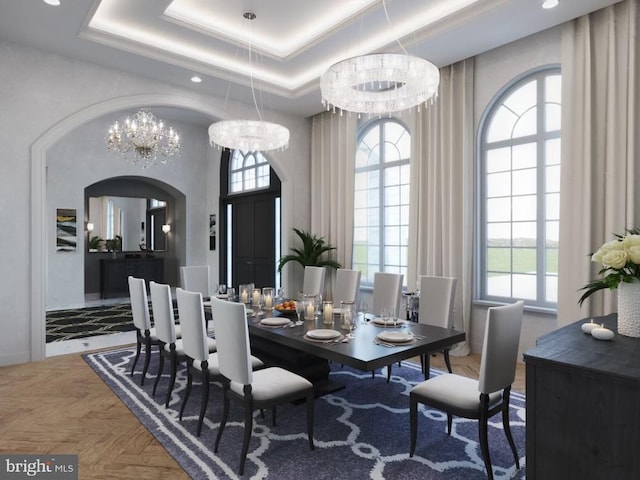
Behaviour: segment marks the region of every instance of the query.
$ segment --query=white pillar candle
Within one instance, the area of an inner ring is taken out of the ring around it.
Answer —
[[[272,301],[273,303],[272,295],[270,294],[266,294],[265,297],[264,302],[265,308],[269,309],[272,308]]]
[[[258,289],[254,289],[253,294],[253,305],[258,305],[260,300],[260,292]]]
[[[248,294],[246,290],[243,290],[241,293],[241,303],[248,303]]]
[[[306,308],[306,319],[309,320],[313,319],[314,317],[314,307],[312,303],[309,303]]]
[[[325,322],[327,323],[331,323],[332,321],[333,313],[333,309],[332,304],[328,303],[324,303],[324,311],[323,313]]]

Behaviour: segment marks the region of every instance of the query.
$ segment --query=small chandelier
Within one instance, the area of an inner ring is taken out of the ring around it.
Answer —
[[[425,59],[405,54],[382,53],[354,57],[336,63],[323,73],[320,80],[322,103],[328,110],[335,109],[367,115],[381,115],[390,114],[418,106],[432,99],[437,94],[440,78],[439,70],[435,65]]]
[[[213,123],[209,128],[208,132],[211,145],[215,145],[219,148],[228,148],[232,150],[240,150],[245,152],[254,151],[284,150],[288,147],[290,134],[287,128],[279,124],[263,121],[254,90],[251,60],[252,55],[250,43],[249,46],[250,85],[255,107],[258,115],[258,120],[226,120]],[[248,11],[243,14],[244,19],[253,20],[257,17],[255,13]]]
[[[140,165],[145,168],[158,162],[165,164],[168,157],[179,155],[181,145],[178,133],[171,127],[165,128],[163,122],[158,120],[153,114],[146,109],[141,109],[131,118],[127,117],[122,128],[117,121],[109,128],[107,138],[107,148],[121,153],[126,158],[128,153],[132,152],[132,160],[135,165]]]

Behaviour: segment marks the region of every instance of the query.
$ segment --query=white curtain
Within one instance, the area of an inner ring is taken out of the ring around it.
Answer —
[[[563,325],[584,317],[616,311],[615,296],[608,292],[596,293],[580,308],[577,303],[582,292],[578,291],[591,279],[596,278],[600,265],[590,262],[590,253],[595,252],[601,244],[614,238],[612,233],[624,233],[625,228],[640,226],[638,219],[640,197],[635,188],[640,179],[637,156],[640,136],[638,130],[639,101],[638,16],[638,0],[626,0],[565,24],[562,39],[562,116],[562,156],[560,222],[558,324]]]
[[[311,159],[311,232],[324,238],[336,248],[331,258],[337,261],[345,268],[351,268],[353,235],[354,183],[355,156],[356,150],[357,119],[354,115],[325,112],[312,117]]]
[[[410,226],[409,249],[407,280],[410,288],[415,285],[419,275],[437,275],[457,278],[454,327],[466,331],[468,340],[470,335],[472,288],[473,216],[474,193],[473,128],[473,92],[474,62],[472,58],[441,69],[441,80],[438,96],[434,103],[415,115],[412,128]],[[462,355],[469,353],[468,341],[456,349],[455,353]]]

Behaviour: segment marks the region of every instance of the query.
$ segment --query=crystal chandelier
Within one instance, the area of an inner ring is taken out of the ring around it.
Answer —
[[[439,69],[430,62],[421,58],[404,54],[381,53],[354,57],[333,64],[321,77],[320,84],[323,104],[327,110],[336,109],[367,115],[382,115],[401,111],[425,103],[436,95],[440,80]]]
[[[127,117],[122,128],[117,121],[109,128],[107,139],[107,148],[121,153],[126,158],[131,151],[133,164],[140,165],[145,168],[159,162],[164,164],[168,158],[179,154],[181,145],[178,133],[171,127],[165,128],[163,122],[158,120],[153,114],[146,109],[141,109],[131,118]]]
[[[216,145],[220,148],[228,148],[232,150],[255,151],[283,150],[288,148],[290,134],[287,128],[279,124],[263,121],[261,113],[257,103],[254,89],[252,71],[252,59],[251,44],[249,44],[249,60],[250,84],[255,108],[258,116],[258,120],[226,120],[213,123],[209,128],[208,132],[211,145]],[[254,20],[257,16],[252,12],[244,12],[243,17],[248,20]]]

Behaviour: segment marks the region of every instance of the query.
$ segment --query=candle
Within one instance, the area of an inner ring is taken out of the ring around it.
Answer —
[[[327,324],[331,324],[333,321],[333,306],[331,302],[325,302],[324,304],[323,311],[324,323]]]
[[[272,303],[273,299],[271,294],[267,294],[266,296],[265,294],[264,305],[265,303],[265,308],[270,309],[272,308]]]
[[[253,292],[253,305],[255,306],[259,305],[261,292],[260,291],[259,289],[254,289]]]
[[[314,317],[314,307],[312,303],[309,303],[306,308],[306,319],[309,320],[313,319]]]
[[[591,334],[593,329],[600,327],[601,326],[596,323],[594,323],[593,319],[588,323],[583,323],[581,327],[582,331],[587,334]]]
[[[606,328],[605,329],[603,324],[599,326],[596,323],[596,328],[595,328],[591,331],[591,335],[595,338],[599,340],[611,340],[614,336],[614,332]]]
[[[242,290],[240,298],[241,298],[241,303],[248,303],[248,294],[246,290]]]

